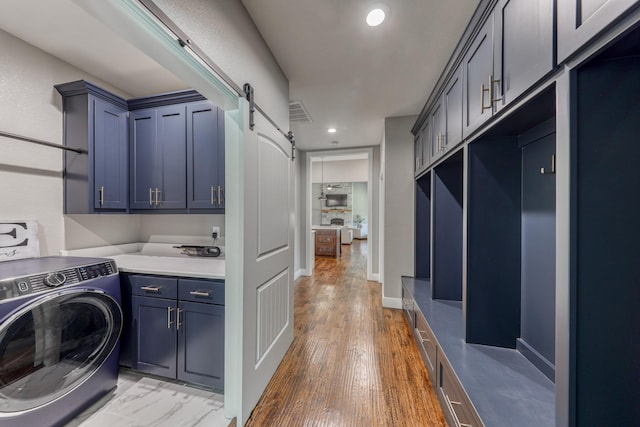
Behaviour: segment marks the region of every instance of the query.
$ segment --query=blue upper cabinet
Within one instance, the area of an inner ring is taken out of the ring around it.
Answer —
[[[626,13],[640,4],[637,0],[557,0],[557,45],[558,63],[563,62],[603,31],[613,24]]]
[[[225,159],[224,144],[224,112],[209,101],[187,104],[187,208],[192,209],[215,209],[223,212],[225,196],[224,185],[224,163]]]
[[[127,110],[91,96],[90,100],[94,121],[94,154],[93,158],[94,170],[94,209],[97,211],[101,210],[114,209],[126,210],[128,205],[128,160]]]
[[[130,205],[132,209],[156,210],[161,209],[186,209],[186,121],[185,106],[180,104],[132,111],[130,115],[130,126],[131,168],[130,192],[131,196]]]
[[[501,109],[509,104],[548,73],[555,68],[553,23],[554,13],[553,0],[500,0],[488,16],[463,59],[464,86],[464,138],[468,136]]]
[[[157,113],[158,126],[157,137],[156,162],[157,171],[156,175],[157,179],[156,186],[156,207],[163,209],[186,209],[186,110],[184,105],[175,105],[158,108]]]
[[[156,145],[157,121],[155,108],[141,110],[130,112],[130,147],[131,151],[130,160],[131,169],[130,180],[130,205],[132,209],[150,209],[154,207],[155,201],[155,177],[156,169],[155,165],[156,151]]]
[[[125,100],[101,89],[85,81],[77,81],[54,86],[63,97],[63,121],[65,145],[87,150],[88,154],[80,154],[66,151],[64,161],[64,214],[115,213],[126,213],[128,209],[128,171],[127,104]]]
[[[507,105],[555,68],[554,54],[554,0],[501,0],[495,9],[494,72],[495,87],[491,90],[494,94],[492,103],[497,111]]]

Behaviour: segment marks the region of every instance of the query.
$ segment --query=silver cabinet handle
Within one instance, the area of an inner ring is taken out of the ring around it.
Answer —
[[[483,114],[485,110],[490,109],[492,108],[491,99],[491,89],[489,88],[485,88],[484,82],[481,86],[481,114]],[[489,92],[489,97],[490,102],[488,106],[485,106],[484,100],[485,94],[485,92]]]
[[[153,189],[151,188],[149,188],[149,205],[152,206],[153,206]]]
[[[104,186],[101,186],[99,192],[99,202],[100,206],[103,206],[104,202]]]
[[[177,328],[175,329],[179,330],[182,325],[181,318],[181,314],[185,311],[179,308],[177,310]]]
[[[160,292],[161,288],[160,287],[148,286],[143,286],[139,289],[146,291],[153,292]]]
[[[462,403],[460,402],[455,401],[451,401],[449,397],[445,392],[444,394],[446,400],[450,410],[454,417],[454,419],[456,426],[463,427],[473,427],[472,425],[463,423],[460,422],[457,414],[454,408],[453,409],[453,405],[462,406]]]
[[[216,203],[215,189],[214,186],[211,186],[211,191],[210,196],[211,204],[213,205],[217,204]]]
[[[416,329],[418,332],[420,336],[422,342],[430,342],[431,340],[427,338],[422,338],[424,337],[422,336],[427,334],[426,331],[422,331],[418,329]]]
[[[157,188],[155,188],[155,206],[158,206],[159,204],[159,196],[160,190]]]
[[[171,313],[174,309],[170,307],[167,307],[167,328],[170,329],[173,322],[171,319]]]
[[[222,206],[224,202],[223,199],[223,189],[219,184],[218,187],[218,206]]]
[[[493,104],[494,103],[502,100],[502,97],[496,98],[494,98],[494,86],[496,83],[500,83],[502,81],[499,79],[494,79],[494,75],[490,75],[490,95],[491,103],[489,109]]]
[[[189,291],[190,295],[195,296],[199,296],[208,297],[210,296],[210,292],[196,291]]]

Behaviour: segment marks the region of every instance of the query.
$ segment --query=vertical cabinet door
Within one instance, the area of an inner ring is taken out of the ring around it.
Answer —
[[[224,381],[223,377],[224,369],[224,306],[180,301],[179,305],[178,342],[178,355],[177,378],[183,380],[219,389],[223,389]]]
[[[93,118],[93,139],[94,143],[93,160],[94,182],[94,198],[93,205],[95,210],[110,209],[117,209],[126,210],[128,205],[128,152],[127,111],[95,97],[89,96]]]
[[[561,63],[582,47],[588,42],[634,6],[639,6],[638,0],[557,0],[557,48],[558,62]]]
[[[156,165],[158,178],[154,187],[157,209],[186,209],[186,114],[184,105],[177,105],[157,108],[157,138]]]
[[[446,86],[443,95],[443,103],[445,110],[445,128],[444,132],[443,143],[447,150],[462,141],[463,111],[463,100],[462,98],[463,92],[462,88],[463,84],[460,69],[458,69]]]
[[[224,209],[224,114],[213,104],[209,102],[201,102],[187,105],[187,208]]]
[[[493,99],[496,109],[500,109],[512,101],[554,68],[553,47],[553,22],[554,4],[553,0],[501,0],[494,13],[495,20],[494,67]]]
[[[423,144],[422,146],[423,139],[421,131],[414,137],[414,169],[416,172],[422,169],[423,163]]]
[[[463,60],[464,87],[463,136],[466,137],[492,116],[493,110],[492,106],[493,66],[494,62],[493,55],[493,42],[494,14],[491,14],[474,40]]]
[[[156,160],[156,143],[157,121],[155,108],[135,111],[130,113],[130,125],[129,129],[130,137],[130,209],[150,209],[154,207],[155,203],[155,195],[153,191],[155,187],[156,173],[155,158]]]
[[[431,159],[434,160],[441,156],[445,152],[446,148],[444,143],[445,135],[445,122],[444,118],[445,114],[442,102],[440,102],[434,106],[431,112],[430,118],[431,122]]]
[[[161,376],[176,378],[176,358],[177,344],[176,335],[177,305],[176,301],[158,298],[133,296],[133,320],[136,327],[135,335],[136,351],[135,369]]]

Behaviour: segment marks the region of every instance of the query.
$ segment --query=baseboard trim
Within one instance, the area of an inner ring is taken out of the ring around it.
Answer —
[[[380,282],[379,281],[379,274],[373,274],[373,273],[368,275],[367,280],[372,281]]]
[[[402,299],[400,298],[383,297],[382,299],[382,303],[383,307],[387,308],[398,309],[402,309]]]
[[[294,280],[296,280],[302,275],[304,270],[302,269],[297,269],[299,270],[295,271],[294,276]]]
[[[552,381],[556,380],[555,379],[555,365],[553,364],[531,346],[523,340],[521,338],[517,338],[516,344],[516,348],[520,353],[543,373],[547,377]]]

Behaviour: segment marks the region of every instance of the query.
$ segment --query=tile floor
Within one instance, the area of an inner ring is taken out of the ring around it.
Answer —
[[[148,426],[159,427],[227,427],[230,421],[224,418],[223,395],[206,390],[180,384],[151,377],[142,376],[134,372],[124,370],[120,372],[117,388],[68,423],[65,427],[144,427]]]

